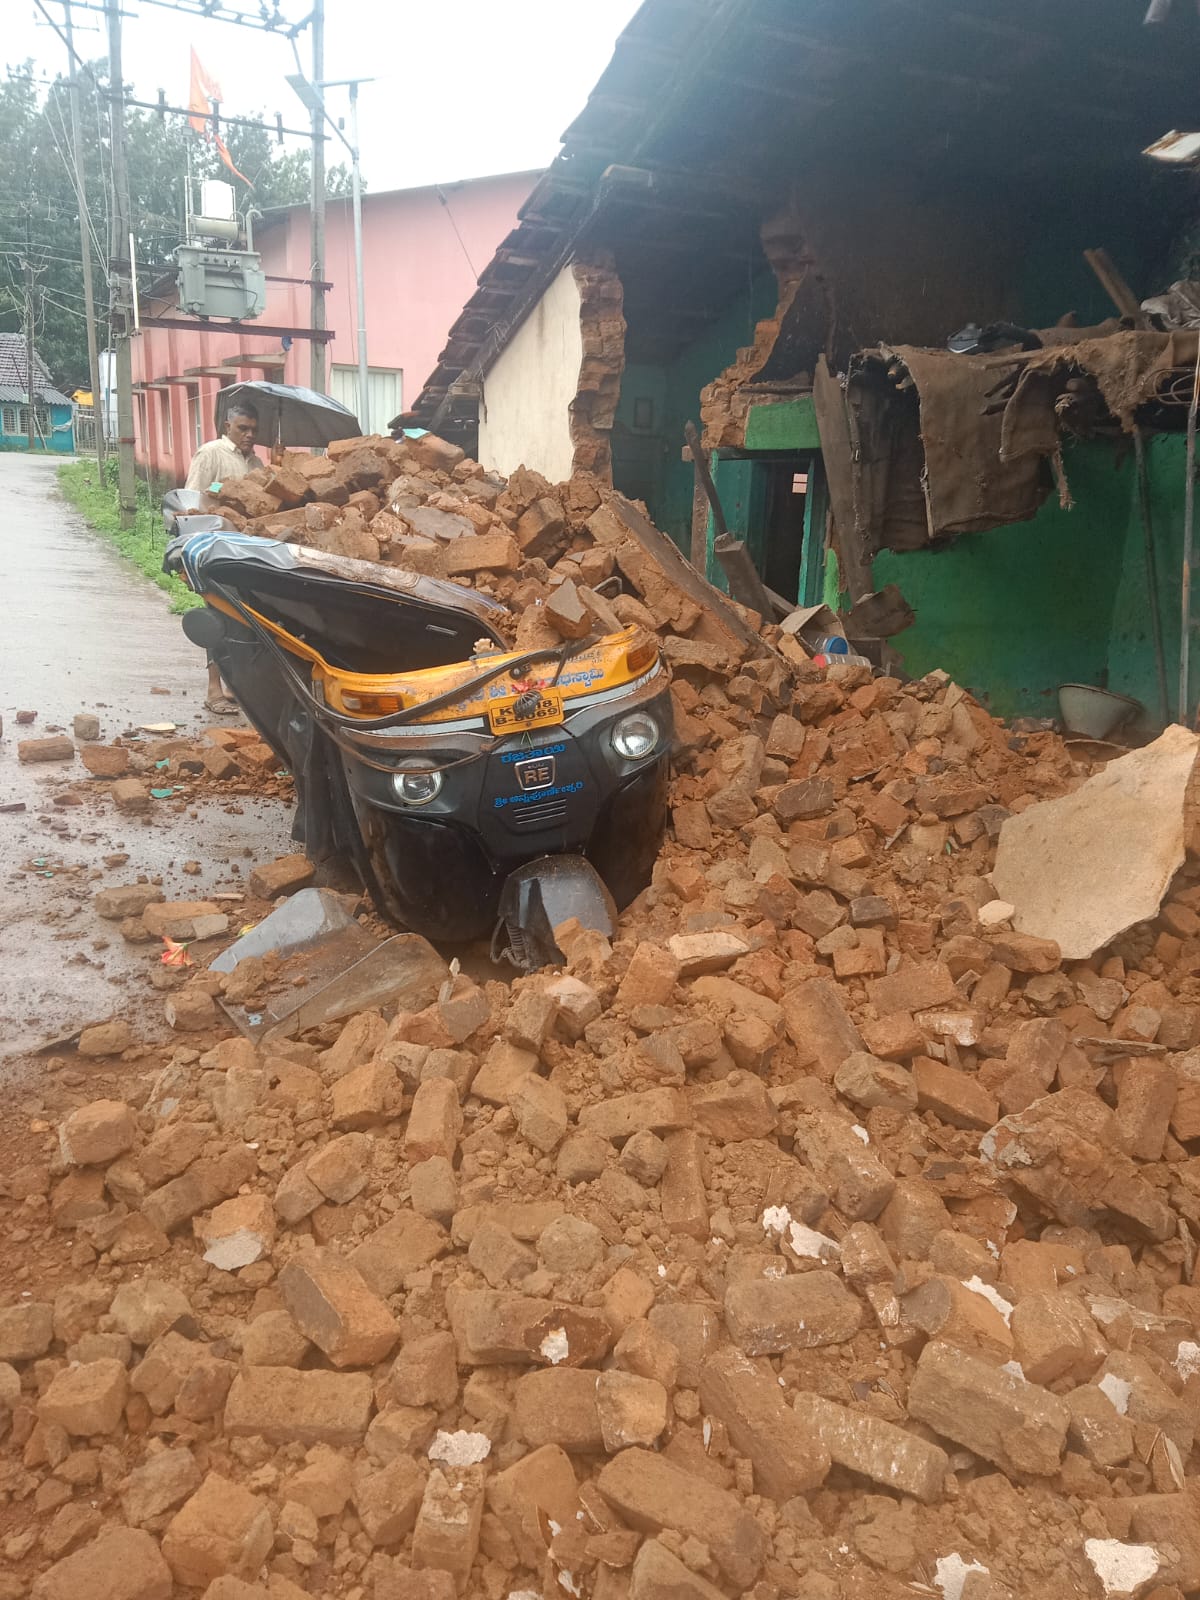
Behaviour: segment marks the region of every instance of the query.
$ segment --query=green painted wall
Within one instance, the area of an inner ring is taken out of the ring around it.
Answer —
[[[661,504],[665,451],[663,432],[666,394],[666,368],[629,362],[624,369],[612,437],[614,484],[622,492],[645,502],[653,515],[656,507]],[[635,429],[637,401],[648,401],[652,411],[652,425],[649,430]]]
[[[1031,522],[966,536],[946,550],[882,555],[873,563],[876,585],[895,581],[917,612],[917,624],[892,641],[907,672],[917,676],[939,666],[1001,715],[1056,716],[1056,687],[1064,681],[1097,684],[1144,701],[1154,722],[1158,696],[1144,553],[1132,450],[1121,456],[1107,443],[1079,443],[1065,450],[1066,470],[1076,508],[1064,512],[1053,497]],[[1179,635],[1178,579],[1182,541],[1183,461],[1181,439],[1167,435],[1150,440],[1147,453],[1157,554],[1158,585],[1173,710]]]
[[[875,564],[876,584],[895,581],[918,612],[917,625],[894,641],[906,669],[915,676],[940,666],[1003,715],[1055,715],[1057,684],[1078,681],[1104,685],[1142,700],[1157,721],[1158,692],[1133,457],[1096,442],[1067,448],[1067,472],[1076,508],[1064,513],[1052,499],[1031,522],[965,537],[945,551],[881,556]],[[1121,195],[1076,187],[1040,213],[1023,206],[1007,219],[1019,267],[1001,279],[1007,314],[1034,326],[1047,326],[1072,309],[1081,322],[1099,321],[1113,311],[1082,257],[1083,247],[1103,242],[1140,294],[1164,282],[1169,214],[1144,187]],[[646,498],[655,520],[685,551],[689,550],[694,472],[682,455],[683,425],[699,418],[699,394],[753,338],[754,323],[775,310],[774,276],[765,272],[670,366],[627,368],[614,437],[614,473],[619,488],[622,475],[620,423],[631,424],[633,398],[652,393],[662,420],[654,442],[655,466],[648,474],[644,436],[631,446],[630,470],[651,486]],[[1172,715],[1177,687],[1183,471],[1181,439],[1163,436],[1150,441],[1147,451],[1158,552],[1158,577]],[[763,478],[751,459],[714,460],[713,473],[729,526],[757,555],[764,532]],[[810,397],[752,408],[746,435],[747,449],[763,455],[820,448]],[[983,321],[1001,310],[984,293],[973,312]],[[723,589],[724,579],[712,558],[709,520],[709,577]],[[826,595],[836,588],[836,567],[825,574]]]
[[[752,406],[747,417],[745,444],[747,450],[767,452],[790,452],[820,449],[820,438],[812,395],[804,395],[793,400]]]
[[[755,323],[774,314],[779,293],[774,275],[768,271],[759,275],[713,324],[668,367],[665,412],[665,451],[660,525],[685,549],[689,548],[694,478],[692,464],[682,459],[684,425],[689,419],[700,425],[699,391],[734,361],[739,348],[753,343]],[[743,516],[750,506],[737,489],[736,511],[726,505],[726,515],[731,528],[744,525],[733,521],[734,515]]]
[[[645,436],[631,439],[634,400],[640,395],[654,395],[662,399],[655,412],[659,422],[653,441],[658,464],[653,476],[654,498],[646,500],[654,522],[686,552],[690,546],[694,468],[683,459],[685,423],[690,420],[700,427],[700,391],[734,361],[738,349],[753,342],[755,323],[775,313],[778,289],[772,272],[761,273],[692,344],[686,347],[671,365],[659,366],[630,363],[624,372],[613,437],[614,483],[622,489],[631,452],[639,454],[647,442]],[[725,510],[731,526],[742,527],[751,507],[743,487],[730,478],[728,486],[734,503]],[[640,478],[645,476],[638,465],[632,470]],[[734,524],[734,513],[743,520]]]
[[[1095,441],[1066,446],[1065,459],[1075,509],[1064,513],[1053,496],[1032,521],[962,538],[946,551],[882,556],[874,562],[876,584],[894,580],[918,613],[917,624],[893,642],[907,669],[916,675],[939,665],[1004,715],[1056,716],[1058,683],[1074,681],[1096,684],[1139,699],[1148,707],[1146,726],[1159,725],[1159,695],[1132,442],[1117,447]],[[1102,242],[1140,295],[1164,281],[1169,215],[1142,192],[1134,206],[1112,192],[1076,189],[1055,196],[1053,207],[1028,215],[1020,275],[1014,283],[1014,315],[1034,326],[1047,326],[1071,309],[1085,325],[1114,315],[1113,308],[1082,256],[1083,248]],[[1179,632],[1179,575],[1182,551],[1183,441],[1175,435],[1150,439],[1147,454],[1171,715],[1177,699]]]
[[[1146,452],[1159,607],[1164,644],[1169,714],[1178,715],[1181,578],[1183,547],[1183,506],[1186,477],[1186,439],[1180,435],[1162,435],[1149,439]],[[1109,645],[1109,685],[1116,690],[1140,698],[1154,713],[1144,720],[1148,725],[1159,726],[1159,702],[1143,526],[1137,496],[1132,460],[1125,471],[1131,485],[1128,528],[1112,618]],[[1189,705],[1195,707],[1200,674],[1196,639],[1192,640]],[[1193,615],[1198,600],[1193,586]]]

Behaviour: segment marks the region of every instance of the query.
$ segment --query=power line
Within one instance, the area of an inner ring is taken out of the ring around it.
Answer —
[[[456,221],[448,199],[442,188],[439,184],[435,191],[443,207],[461,248],[473,278],[478,281],[478,272],[474,265]]]
[[[152,4],[183,14],[205,19],[241,23],[267,31],[277,32],[293,39],[308,25],[310,17],[294,25],[280,15],[275,5],[272,19],[258,21],[217,0],[161,0],[143,0],[143,4]],[[269,131],[272,126],[256,119],[221,116],[218,110],[203,115],[191,109],[167,105],[161,92],[157,103],[124,98],[124,106],[197,119],[201,116],[212,123],[214,135],[218,135],[222,121],[229,125],[250,126]],[[43,0],[32,1],[66,47],[70,59],[88,75],[99,92],[104,93],[104,87],[89,64],[78,54],[62,29],[50,14]],[[309,130],[283,128],[277,115],[274,131],[307,138],[314,137]],[[260,1],[260,10],[266,19],[266,5]],[[32,74],[21,74],[29,81],[33,81]],[[114,91],[110,86],[108,93],[111,97]],[[59,80],[37,80],[52,83]]]
[[[266,32],[273,32],[293,38],[309,24],[310,16],[294,23],[280,14],[278,4],[273,2],[269,11],[263,0],[258,0],[258,15],[254,16],[225,0],[142,0],[142,4],[150,4],[201,20],[213,20],[248,26]]]
[[[83,303],[84,297],[56,284],[54,287],[53,292],[68,299]],[[15,261],[23,262],[24,257],[15,251],[5,251],[0,253],[6,261]],[[45,268],[38,268],[39,272]]]
[[[50,14],[42,0],[34,0],[34,4],[57,35],[67,50],[69,59],[85,71],[99,92],[103,92],[103,88],[91,66],[78,55],[64,31]]]
[[[63,304],[58,303],[51,292],[43,289],[41,295],[43,304],[48,304],[58,311],[76,318],[81,321],[86,322],[86,316],[84,312]]]
[[[57,151],[75,190],[80,217],[97,256],[103,259],[103,251],[91,223],[90,211],[85,190],[85,177],[82,169],[78,168],[74,159],[69,162],[53,125],[47,116],[47,120]],[[78,121],[77,102],[73,100],[73,117],[77,128],[74,138],[78,139]],[[62,114],[61,104],[56,106],[61,123]],[[67,130],[63,124],[63,137],[67,138]],[[76,142],[76,152],[82,147]],[[52,97],[46,97],[48,106]],[[68,7],[71,0],[65,0]]]
[[[67,265],[79,268],[81,264],[78,257],[69,257],[47,254],[35,248],[28,253],[42,263],[48,263],[52,262],[59,265]],[[23,259],[26,253],[23,247],[13,244],[0,244],[0,255]]]

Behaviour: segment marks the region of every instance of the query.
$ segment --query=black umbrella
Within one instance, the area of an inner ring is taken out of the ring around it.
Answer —
[[[216,420],[218,431],[223,432],[229,408],[239,402],[252,404],[259,420],[259,442],[268,446],[323,448],[333,441],[360,436],[363,430],[354,414],[335,400],[312,389],[260,380],[237,383],[221,390],[216,401]]]

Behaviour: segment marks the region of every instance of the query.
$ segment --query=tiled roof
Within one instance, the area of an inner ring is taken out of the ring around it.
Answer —
[[[1063,208],[1063,194],[1120,194],[1158,129],[1194,125],[1194,85],[1180,4],[1169,26],[1146,27],[1146,7],[1131,0],[1074,0],[1055,6],[1024,0],[983,7],[958,0],[643,0],[552,163],[479,279],[411,410],[397,420],[455,437],[476,425],[482,380],[562,268],[591,249],[611,249],[622,287],[627,361],[668,367],[731,307],[753,273],[766,270],[759,225],[791,203],[807,227],[808,189],[846,184],[844,205],[852,214],[864,173],[901,165],[947,195],[1025,186],[1028,207]],[[796,303],[801,326],[808,314],[808,287]],[[1006,141],[995,132],[1002,124],[1021,133]]]
[[[0,333],[0,401],[7,403],[24,403],[27,398],[26,340],[22,333]],[[35,349],[34,358],[35,397],[44,404],[70,405],[70,398],[54,387],[48,368]]]

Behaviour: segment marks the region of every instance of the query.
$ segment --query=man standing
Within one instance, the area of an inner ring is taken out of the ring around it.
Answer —
[[[258,429],[258,414],[250,403],[243,401],[232,406],[227,414],[223,432],[218,439],[202,446],[197,452],[190,466],[185,485],[186,489],[217,492],[221,484],[245,476],[258,464],[254,454]]]
[[[257,412],[250,403],[236,402],[227,413],[223,432],[218,439],[202,446],[191,462],[185,485],[186,489],[216,493],[223,484],[245,476],[258,464],[254,455],[258,426]],[[219,669],[210,654],[208,661],[208,684],[205,703],[207,709],[218,715],[236,715],[239,709],[235,700],[228,693],[221,679]]]

